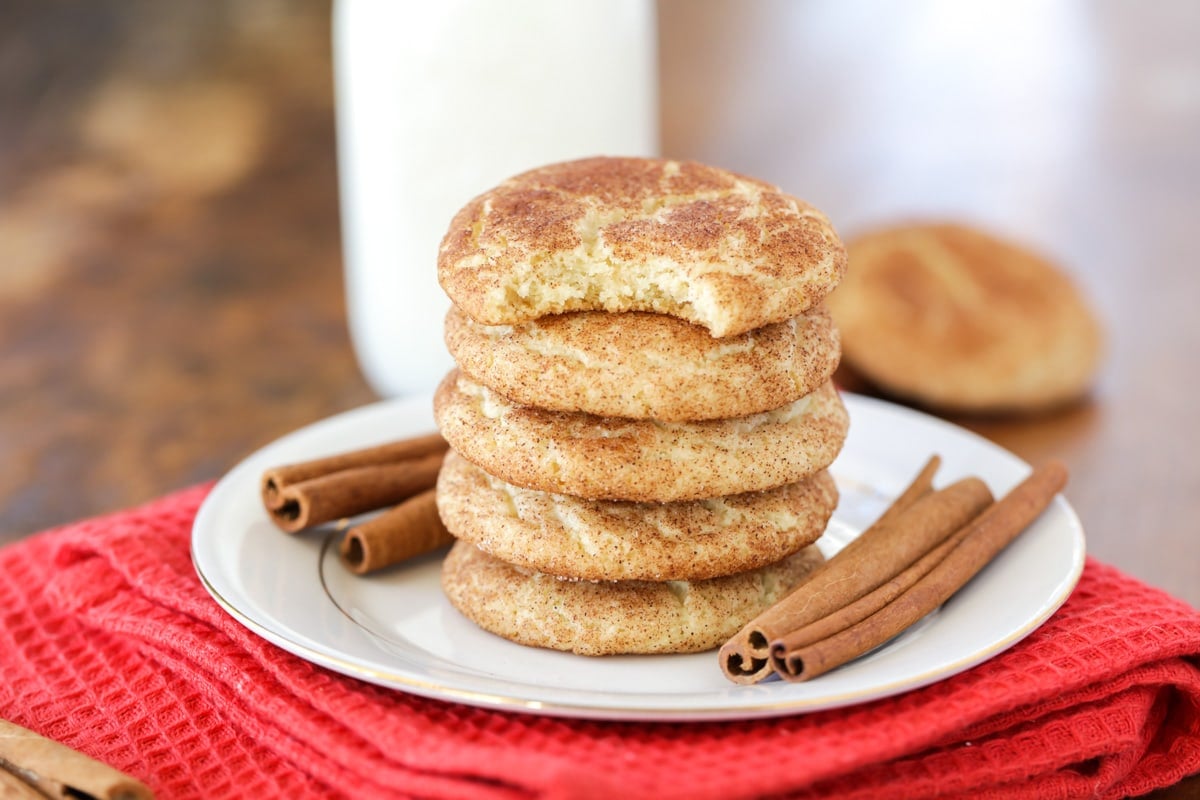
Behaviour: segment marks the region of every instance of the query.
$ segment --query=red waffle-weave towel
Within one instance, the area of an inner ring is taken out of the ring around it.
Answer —
[[[827,712],[740,723],[643,724],[576,721],[481,710],[382,689],[317,668],[255,637],[218,608],[199,585],[188,556],[190,524],[206,489],[197,488],[127,513],[91,520],[29,539],[0,552],[0,716],[50,736],[141,778],[163,798],[592,797],[730,798],[775,795],[810,797],[1125,797],[1173,783],[1200,769],[1200,615],[1185,604],[1092,560],[1070,600],[1045,626],[1009,651],[957,677],[893,698]]]

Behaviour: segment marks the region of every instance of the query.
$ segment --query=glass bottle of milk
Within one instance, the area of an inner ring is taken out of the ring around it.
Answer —
[[[593,155],[656,155],[658,147],[656,32],[653,0],[336,0],[333,10],[339,169],[349,325],[356,353],[368,382],[384,397],[430,392],[452,365],[441,339],[442,320],[450,304],[436,280],[437,249],[453,214],[474,196],[514,174],[546,163]]]

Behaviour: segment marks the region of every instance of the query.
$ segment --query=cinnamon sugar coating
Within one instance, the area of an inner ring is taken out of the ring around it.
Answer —
[[[628,581],[598,582],[569,580],[512,566],[461,540],[452,547],[443,564],[442,586],[453,606],[483,629],[522,644],[596,656],[623,653],[675,653],[700,652],[718,647],[746,623],[805,579],[824,559],[816,546],[810,546],[781,561],[758,569],[703,581]]]
[[[548,574],[588,580],[699,580],[740,572],[773,563],[818,540],[837,504],[838,493],[832,477],[825,470],[803,481],[768,490],[679,503],[642,503],[586,500],[517,487],[496,479],[453,452],[447,458],[438,480],[437,503],[443,521],[452,534],[509,563]]]
[[[795,317],[820,302],[839,282],[847,266],[844,248],[828,219],[818,210],[764,182],[698,163],[656,159],[599,157],[551,165],[517,175],[469,202],[453,219],[441,245],[438,260],[439,281],[456,305],[479,323],[504,326],[569,311],[649,311],[676,316],[704,327],[715,337],[731,336]]]
[[[838,392],[829,382],[801,399],[769,412],[729,419],[680,423],[603,417],[582,413],[556,412],[517,404],[469,380],[454,369],[442,382],[434,396],[435,417],[442,434],[461,455],[494,476],[518,486],[586,498],[665,502],[708,498],[772,488],[799,481],[829,466],[840,451],[850,422]]]
[[[840,359],[840,340],[825,306],[818,306],[795,318],[732,337],[715,339],[704,329],[674,317],[640,312],[623,313],[579,312],[552,316],[512,326],[483,326],[452,307],[445,321],[445,341],[460,369],[473,380],[521,404],[559,411],[581,411],[597,415],[670,421],[694,421],[744,416],[773,409],[799,399],[829,380]]]
[[[1100,362],[1102,347],[1101,325],[1077,288],[1060,268],[1030,250],[971,228],[952,224],[922,224],[884,229],[857,237],[850,244],[851,269],[828,303],[842,336],[843,358],[848,366],[882,388],[901,397],[939,409],[972,412],[1030,412],[1057,406],[1079,398],[1091,385]]]

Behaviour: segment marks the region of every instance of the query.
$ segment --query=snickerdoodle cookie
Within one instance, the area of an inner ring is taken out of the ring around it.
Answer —
[[[516,404],[452,370],[438,387],[434,399],[435,418],[442,434],[457,452],[492,475],[518,486],[586,498],[665,502],[707,498],[772,488],[799,481],[827,467],[839,453],[848,429],[848,415],[836,389],[829,382],[798,400],[771,411],[731,419],[674,423],[595,416],[583,413],[557,412]]]
[[[509,325],[567,311],[649,311],[673,315],[705,327],[714,336],[727,337],[792,318],[820,302],[835,287],[845,271],[846,251],[828,219],[818,210],[764,182],[698,163],[656,159],[599,157],[545,166],[514,177],[469,202],[453,219],[441,245],[438,261],[439,281],[454,303],[475,320],[487,325]]]
[[[857,237],[849,245],[851,266],[844,281],[828,302],[842,337],[843,360],[851,369],[890,393],[938,409],[972,412],[1029,412],[1059,405],[1082,396],[1090,387],[1101,359],[1101,327],[1080,292],[1057,266],[1020,246],[958,224],[927,224],[892,228]]]
[[[548,574],[590,580],[697,580],[740,572],[773,563],[818,540],[837,503],[838,494],[833,480],[826,470],[804,480],[774,489],[700,500],[661,504],[587,500],[517,487],[490,476],[452,451],[446,458],[438,480],[437,503],[442,519],[452,534],[509,563]]]
[[[658,419],[665,421],[693,421],[744,416],[780,407],[814,391],[831,377],[840,357],[840,339],[823,304],[792,319],[719,340],[698,326],[667,315],[638,312],[621,313],[583,312],[555,315],[512,326],[486,326],[475,322],[457,308],[451,308],[445,321],[445,342],[463,374],[518,403],[558,411],[580,411],[605,416]]]
[[[570,651],[583,655],[698,652],[718,647],[756,615],[788,593],[824,561],[815,544],[767,567],[703,581],[628,581],[600,582],[569,580],[512,566],[461,540],[452,547],[443,564],[442,585],[450,601],[460,612],[484,629],[521,644]]]

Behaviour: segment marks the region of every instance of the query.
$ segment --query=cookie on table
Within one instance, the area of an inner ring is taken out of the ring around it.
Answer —
[[[434,412],[438,427],[453,449],[488,473],[516,486],[585,498],[665,502],[708,498],[773,488],[802,480],[830,466],[842,447],[850,421],[843,402],[831,382],[781,408],[744,417],[708,421],[670,423],[551,411],[517,404],[451,370],[434,394]]]
[[[973,413],[1032,412],[1061,405],[1085,395],[1093,381],[1101,359],[1102,337],[1101,326],[1078,289],[1058,267],[1024,247],[963,225],[924,224],[890,228],[856,237],[849,245],[851,263],[847,276],[828,302],[842,336],[843,364],[887,392],[932,408]]]
[[[567,311],[647,311],[672,315],[700,325],[717,337],[732,336],[795,317],[819,303],[839,282],[847,266],[844,246],[822,212],[762,181],[696,163],[656,159],[599,157],[545,166],[514,177],[472,200],[453,218],[438,255],[439,282],[455,304],[476,321],[489,325],[512,325]]]
[[[796,400],[828,381],[839,363],[841,341],[823,304],[791,319],[731,337],[715,339],[703,328],[671,316],[641,312],[618,313],[582,312],[555,315],[511,326],[488,326],[477,323],[454,306],[445,319],[445,341],[463,374],[520,404],[561,411],[580,411],[598,415],[671,421],[693,421],[744,416],[776,408]]]
[[[553,575],[588,580],[699,580],[740,572],[771,564],[815,542],[823,533],[839,498],[835,484],[827,471],[775,489],[708,499],[665,504],[586,500],[517,487],[494,478],[451,451],[444,463],[437,486],[437,503],[442,520],[453,535],[510,564]]]
[[[710,580],[657,582],[637,581],[594,582],[565,579],[512,566],[461,540],[453,545],[443,564],[442,585],[448,599],[462,614],[482,628],[517,643],[589,655],[632,653],[677,653],[700,652],[718,647],[749,621],[801,583],[824,559],[814,544],[781,561],[758,569]]]

